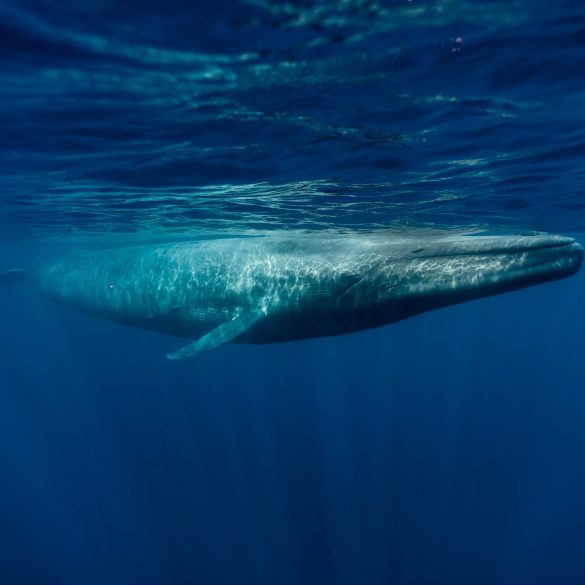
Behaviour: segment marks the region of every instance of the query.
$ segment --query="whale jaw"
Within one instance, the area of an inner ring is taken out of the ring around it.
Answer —
[[[442,285],[463,291],[477,289],[481,296],[485,296],[482,291],[491,294],[495,294],[567,277],[576,273],[582,265],[585,249],[570,237],[547,236],[534,236],[470,238],[468,243],[464,238],[453,241],[453,246],[445,249],[444,253],[437,256],[437,275],[431,269],[429,276],[435,279],[435,288],[440,289]]]
[[[584,249],[572,239],[558,236],[476,237],[471,236],[443,240],[424,248],[422,253],[417,249],[417,258],[403,258],[397,263],[389,263],[386,275],[386,296],[377,300],[380,308],[377,319],[391,323],[430,310],[507,292],[571,276],[579,270],[583,261]]]

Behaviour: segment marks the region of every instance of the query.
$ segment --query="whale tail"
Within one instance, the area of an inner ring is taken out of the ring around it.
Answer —
[[[9,271],[0,272],[0,285],[7,285],[12,284],[23,283],[28,281],[28,274],[24,271],[20,269],[7,270]]]

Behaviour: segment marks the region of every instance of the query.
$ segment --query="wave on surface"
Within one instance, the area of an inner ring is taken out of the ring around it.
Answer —
[[[282,3],[263,0],[229,3],[156,2],[140,9],[131,2],[0,2],[3,53],[8,56],[0,67],[0,120],[2,132],[0,207],[4,237],[146,239],[202,236],[217,233],[267,233],[277,230],[362,230],[417,227],[498,228],[585,231],[582,213],[584,134],[581,79],[585,74],[585,9],[578,2],[483,2],[460,0],[389,2],[359,0]]]

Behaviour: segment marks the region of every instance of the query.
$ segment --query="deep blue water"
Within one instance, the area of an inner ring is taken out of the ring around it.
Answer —
[[[230,345],[192,360],[169,362],[164,356],[178,340],[87,318],[46,302],[22,286],[0,289],[0,583],[50,584],[107,583],[399,584],[581,584],[585,582],[585,385],[583,372],[585,275],[434,312],[385,328],[337,338],[264,346]],[[372,229],[511,232],[548,231],[585,238],[585,4],[569,0],[303,1],[180,2],[1,0],[0,9],[0,270],[20,266],[44,251],[238,234],[368,231]]]

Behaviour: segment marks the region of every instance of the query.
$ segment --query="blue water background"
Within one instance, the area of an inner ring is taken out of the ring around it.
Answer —
[[[191,361],[169,363],[163,356],[182,341],[90,319],[48,304],[27,288],[4,288],[0,298],[0,583],[105,583],[578,584],[585,582],[585,404],[583,374],[585,276],[568,280],[438,311],[383,329],[343,337],[269,346],[229,346]],[[0,269],[23,265],[41,251],[234,234],[298,233],[303,230],[550,231],[584,238],[585,7],[577,1],[499,1],[189,2],[51,2],[19,0],[0,4]]]

